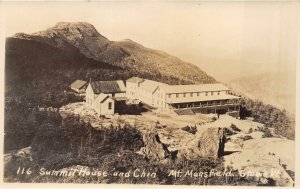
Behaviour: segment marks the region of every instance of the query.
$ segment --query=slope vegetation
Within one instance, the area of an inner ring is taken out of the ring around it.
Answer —
[[[16,38],[38,41],[66,51],[73,52],[77,49],[82,55],[100,62],[103,62],[108,64],[135,71],[141,71],[158,75],[162,75],[168,77],[176,77],[183,82],[211,83],[216,81],[196,66],[182,61],[181,60],[166,53],[159,51],[147,48],[130,40],[126,40],[118,42],[111,41],[106,38],[97,32],[93,25],[84,22],[72,23],[61,22],[53,27],[41,32],[30,34],[19,33],[14,36]]]

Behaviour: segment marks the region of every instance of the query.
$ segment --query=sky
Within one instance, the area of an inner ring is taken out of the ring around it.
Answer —
[[[197,2],[128,2],[122,2],[56,3],[0,3],[1,24],[4,28],[5,36],[11,36],[17,32],[31,33],[49,28],[61,21],[72,22],[84,21],[93,24],[99,33],[111,40],[116,41],[130,39],[150,48],[162,50],[183,60],[194,64],[198,66],[209,74],[220,80],[228,81],[243,76],[276,71],[295,70],[297,51],[297,34],[299,3],[295,2]]]

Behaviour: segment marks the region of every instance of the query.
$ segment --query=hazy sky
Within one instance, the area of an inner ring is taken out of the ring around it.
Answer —
[[[166,2],[162,3],[154,2],[103,2],[101,3],[37,3],[29,4],[19,3],[1,4],[1,24],[5,24],[6,36],[10,36],[18,32],[30,33],[46,29],[61,21],[69,22],[85,21],[94,25],[99,32],[111,40],[131,39],[147,47],[165,51],[182,59],[195,64],[218,79],[228,80],[236,77],[268,71],[291,70],[295,69],[296,60],[297,30],[297,12],[299,8],[299,3],[287,2],[188,2]]]

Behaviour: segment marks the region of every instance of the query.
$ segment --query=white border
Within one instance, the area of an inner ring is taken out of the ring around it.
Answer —
[[[55,183],[45,184],[33,183],[35,184],[15,183],[3,183],[3,163],[0,164],[0,188],[18,188],[23,189],[30,188],[34,189],[36,188],[40,189],[42,187],[46,189],[55,187],[56,188],[60,188],[71,187],[75,189],[78,188],[82,189],[83,188],[135,188],[139,189],[142,187],[146,189],[151,188],[215,188],[233,188],[232,186],[197,186],[175,185],[150,185],[142,184],[144,185],[136,184],[132,185],[128,184],[111,184],[107,185],[103,184],[61,184]],[[297,71],[296,78],[297,76],[296,87],[296,124],[295,128],[296,128],[295,152],[296,156],[295,179],[295,188],[300,188],[299,179],[300,162],[296,160],[300,160],[299,144],[300,132],[299,134],[300,112],[299,108],[300,106],[300,64],[300,10],[300,1],[290,0],[267,0],[263,1],[257,0],[247,0],[253,2],[298,2],[298,12],[297,47],[297,58],[296,67]],[[0,122],[1,126],[0,135],[0,153],[3,154],[3,149],[4,119],[4,77],[5,49],[5,16],[2,10],[1,4],[5,3],[16,2],[12,0],[2,0],[0,3],[0,67],[0,92]],[[56,2],[60,4],[64,2],[68,3],[73,2],[79,3],[80,2],[109,2],[111,1],[91,0],[63,0],[65,1],[57,0],[47,1],[37,0],[33,0],[29,2],[50,2],[54,3]],[[274,188],[275,187],[236,186],[234,188]],[[244,1],[242,0],[234,0],[224,1],[211,0],[217,2],[231,2]],[[27,0],[18,0],[18,2],[24,3],[29,1]],[[149,0],[152,2],[161,2],[158,0]],[[164,2],[175,2],[177,1],[167,0]],[[118,0],[118,2],[126,2],[126,0]],[[3,161],[3,156],[2,154],[1,159],[2,163]],[[210,2],[208,1],[198,1],[201,2]]]

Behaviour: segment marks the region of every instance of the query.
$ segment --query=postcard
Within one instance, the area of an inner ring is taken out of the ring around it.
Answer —
[[[1,2],[1,30],[3,51],[4,107],[2,181],[7,187],[17,183],[46,184],[100,184],[105,187],[109,184],[136,186],[141,184],[154,187],[163,185],[176,186],[266,186],[295,187],[296,157],[296,78],[299,2],[286,1],[114,1],[99,1],[95,2]]]

